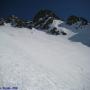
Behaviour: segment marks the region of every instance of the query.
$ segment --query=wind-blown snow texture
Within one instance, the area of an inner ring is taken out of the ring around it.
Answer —
[[[33,28],[32,30],[23,28],[21,29],[19,28],[15,28],[8,25],[6,25],[0,27],[0,87],[5,86],[11,87],[14,86],[18,87],[18,90],[90,90],[90,47],[87,46],[82,44],[82,43],[73,42],[70,40],[68,39],[71,39],[77,35],[77,33],[72,31],[72,27],[68,28],[67,26],[59,27],[61,31],[62,30],[63,30],[68,33],[67,34],[66,36],[61,35],[55,36],[53,35],[49,35],[43,32],[37,30]],[[55,25],[61,22],[54,22],[54,26]],[[90,34],[87,30],[86,32]]]

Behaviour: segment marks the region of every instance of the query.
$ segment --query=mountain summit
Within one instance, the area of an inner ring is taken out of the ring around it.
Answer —
[[[66,21],[62,21],[55,13],[50,10],[44,9],[45,10],[41,9],[43,10],[38,11],[36,15],[31,19],[33,20],[28,20],[21,18],[18,17],[14,15],[9,16],[0,20],[0,25],[4,25],[4,23],[9,23],[12,25],[10,26],[21,28],[25,27],[23,28],[30,28],[28,29],[37,28],[35,29],[40,30],[52,35],[61,35],[59,34],[63,35],[67,35],[67,32],[60,28],[61,27],[64,25],[65,26],[72,27],[72,26],[76,29],[82,29],[88,25],[88,21],[84,18],[76,16],[73,15],[68,17]]]

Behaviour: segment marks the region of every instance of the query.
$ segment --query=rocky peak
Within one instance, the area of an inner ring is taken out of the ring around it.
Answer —
[[[88,22],[85,18],[72,15],[73,16],[69,16],[66,22],[67,22],[68,25],[78,24],[80,26],[87,25],[88,23]]]
[[[48,29],[50,24],[52,23],[54,19],[59,19],[58,15],[57,17],[56,14],[49,10],[45,9],[46,10],[41,10],[34,16],[33,21],[34,27],[38,29]]]

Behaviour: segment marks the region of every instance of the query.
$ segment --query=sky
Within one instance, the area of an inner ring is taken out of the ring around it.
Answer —
[[[65,19],[69,16],[71,15],[75,15],[83,17],[89,20],[90,22],[90,0],[0,0],[0,17],[3,17],[11,15],[16,15],[16,16],[28,19],[32,19],[37,12],[41,9],[47,9],[51,10],[56,13],[56,15],[63,19]]]

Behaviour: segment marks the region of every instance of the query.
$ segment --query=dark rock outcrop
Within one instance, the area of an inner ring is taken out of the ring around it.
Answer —
[[[66,22],[68,25],[72,25],[78,23],[79,23],[80,26],[87,25],[88,23],[89,22],[85,19],[81,17],[78,17],[73,15],[69,17],[68,18]]]
[[[19,18],[13,15],[11,16],[7,16],[9,17],[5,18],[5,22],[8,23],[12,24],[11,25],[11,26],[20,28],[24,28],[23,27],[31,29],[32,27],[32,22],[30,20],[26,20],[22,18]]]
[[[4,25],[4,19],[2,17],[0,20],[0,26]]]
[[[47,31],[48,34],[57,35],[61,34],[60,33],[58,29],[57,31],[57,28],[52,28],[52,29]]]
[[[52,11],[48,10],[40,10],[35,16],[33,19],[33,23],[35,28],[40,29],[49,29],[49,25],[53,22],[54,19],[59,19],[58,15],[57,17],[56,14],[55,15]]]

